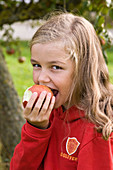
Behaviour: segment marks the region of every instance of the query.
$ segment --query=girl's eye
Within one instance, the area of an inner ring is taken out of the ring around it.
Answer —
[[[32,64],[34,68],[35,67],[38,68],[42,66],[39,64]]]
[[[54,65],[52,68],[55,70],[63,69],[62,68],[62,67]]]

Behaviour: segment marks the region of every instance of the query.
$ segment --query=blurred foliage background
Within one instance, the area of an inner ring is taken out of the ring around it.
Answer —
[[[11,28],[11,24],[18,21],[22,21],[29,20],[29,19],[36,20],[43,19],[43,17],[47,14],[51,13],[51,12],[60,10],[61,11],[66,11],[71,12],[75,14],[84,16],[87,19],[93,24],[98,35],[100,39],[102,46],[104,56],[107,63],[107,56],[105,50],[111,47],[111,41],[107,30],[113,28],[113,0],[62,0],[47,0],[49,1],[43,0],[10,0],[4,1],[6,0],[1,0],[0,3],[0,29],[3,30],[4,28],[4,24],[8,24],[9,26],[5,31],[3,37],[5,40],[7,51],[9,51],[13,43],[17,48],[18,44],[18,39],[14,40],[12,34],[13,36],[13,29]]]

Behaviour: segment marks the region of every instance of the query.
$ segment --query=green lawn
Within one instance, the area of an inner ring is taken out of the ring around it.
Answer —
[[[18,55],[16,54],[10,55],[9,56],[6,52],[4,48],[5,61],[6,60],[9,71],[11,73],[15,87],[20,98],[21,101],[22,99],[23,94],[27,87],[31,86],[32,84],[33,86],[32,73],[32,65],[30,63],[30,52],[28,42],[21,42],[21,52],[22,52],[21,56],[25,56],[26,57],[26,61],[23,63],[19,63],[18,60]]]
[[[110,77],[111,82],[113,83],[113,45],[112,48],[107,51],[108,57],[108,66]]]
[[[10,73],[11,73],[15,87],[20,98],[21,101],[22,99],[23,94],[27,87],[31,86],[32,84],[33,86],[32,73],[32,67],[30,63],[30,52],[28,42],[21,42],[21,46],[22,56],[25,56],[26,57],[26,61],[23,63],[19,63],[17,58],[18,58],[17,54],[10,55],[6,54],[5,50],[4,48],[4,53],[8,68]],[[113,84],[113,46],[111,49],[107,51],[108,57],[108,67],[110,74],[110,79]]]

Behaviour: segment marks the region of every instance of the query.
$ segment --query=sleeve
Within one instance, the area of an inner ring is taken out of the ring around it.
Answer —
[[[41,163],[43,159],[47,149],[49,141],[51,134],[52,129],[51,125],[48,129],[44,130],[39,129],[35,127],[34,127],[27,122],[26,123],[22,128],[22,132],[21,139],[20,143],[16,146],[13,156],[10,163],[10,170],[27,170],[31,169],[36,170],[41,166]]]
[[[107,141],[105,140],[101,137],[97,137],[95,138],[91,141],[82,147],[79,153],[78,159],[78,163],[77,170],[104,170],[102,169],[107,170],[113,170],[113,135],[112,133],[112,137],[110,137]]]

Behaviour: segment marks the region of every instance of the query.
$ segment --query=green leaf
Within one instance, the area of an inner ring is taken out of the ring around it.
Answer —
[[[105,21],[104,16],[98,16],[97,18],[96,25],[100,26],[98,27],[102,26],[102,25]]]
[[[91,3],[89,6],[89,10],[92,11],[93,7],[93,5]]]
[[[111,29],[112,27],[111,23],[107,23],[106,26],[107,28]]]
[[[109,16],[113,19],[113,8],[111,8],[109,12]]]
[[[104,6],[101,11],[102,13],[102,14],[106,15],[107,14],[109,10],[108,7],[106,7]]]

